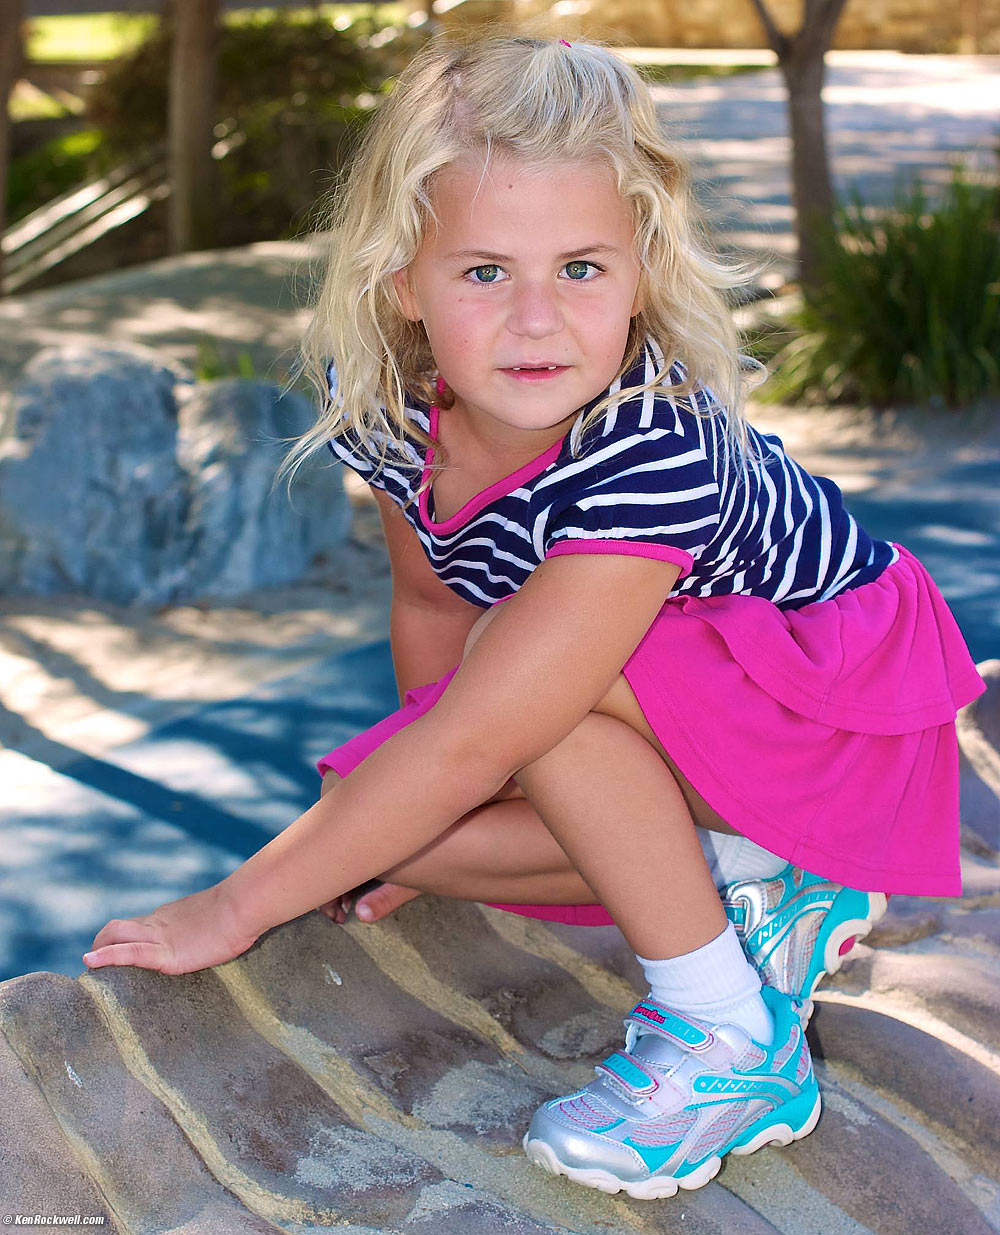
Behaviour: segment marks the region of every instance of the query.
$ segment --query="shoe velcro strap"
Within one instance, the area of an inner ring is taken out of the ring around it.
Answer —
[[[641,1033],[655,1033],[667,1039],[686,1051],[700,1052],[709,1049],[715,1042],[715,1036],[696,1022],[652,999],[648,999],[639,1002],[626,1019],[625,1025],[635,1024]]]
[[[659,1087],[659,1081],[652,1073],[648,1071],[633,1057],[619,1050],[594,1067],[598,1076],[605,1077],[623,1086],[629,1098],[639,1098],[651,1096]]]
[[[742,930],[746,924],[747,912],[746,904],[729,900],[724,901],[724,912],[737,931]]]

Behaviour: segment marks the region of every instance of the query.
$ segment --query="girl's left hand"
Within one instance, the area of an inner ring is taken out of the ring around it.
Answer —
[[[83,960],[90,969],[111,965],[131,965],[174,975],[188,973],[223,963],[243,953],[258,938],[243,926],[226,890],[221,884],[161,906],[147,916],[125,920],[111,920],[95,937],[93,949],[84,955]]]

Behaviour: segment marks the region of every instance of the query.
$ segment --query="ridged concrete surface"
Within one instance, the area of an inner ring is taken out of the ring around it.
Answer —
[[[77,978],[38,972],[0,984],[0,1214],[105,1215],[107,1231],[201,1235],[336,1228],[351,1234],[422,1232],[428,1235],[606,1235],[610,1232],[770,1235],[986,1235],[1000,1230],[1000,754],[1000,661],[981,666],[992,689],[962,717],[964,791],[976,814],[964,833],[966,896],[960,902],[894,898],[888,915],[824,991],[810,1031],[826,1107],[817,1130],[800,1144],[727,1161],[717,1181],[697,1192],[650,1204],[606,1196],[546,1175],[523,1158],[519,1142],[535,1105],[588,1079],[594,1060],[620,1043],[620,1018],[641,991],[634,959],[617,930],[548,925],[474,905],[422,897],[379,925],[337,927],[316,912],[270,932],[248,954],[216,970],[172,978],[131,969],[105,970]]]

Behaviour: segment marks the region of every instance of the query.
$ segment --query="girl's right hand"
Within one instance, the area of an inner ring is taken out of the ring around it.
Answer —
[[[249,933],[239,920],[238,912],[221,883],[208,889],[163,905],[147,916],[125,920],[112,920],[97,933],[92,950],[84,955],[83,960],[90,969],[113,965],[137,966],[171,975],[188,973],[223,963],[243,953],[255,942],[257,935]]]

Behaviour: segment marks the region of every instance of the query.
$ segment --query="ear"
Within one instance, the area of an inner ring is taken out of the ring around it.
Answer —
[[[406,318],[415,322],[422,320],[422,313],[411,285],[410,274],[410,269],[408,266],[392,272],[393,281]]]
[[[634,318],[643,311],[645,298],[644,291],[643,278],[640,277],[633,302],[630,311],[630,317]]]

